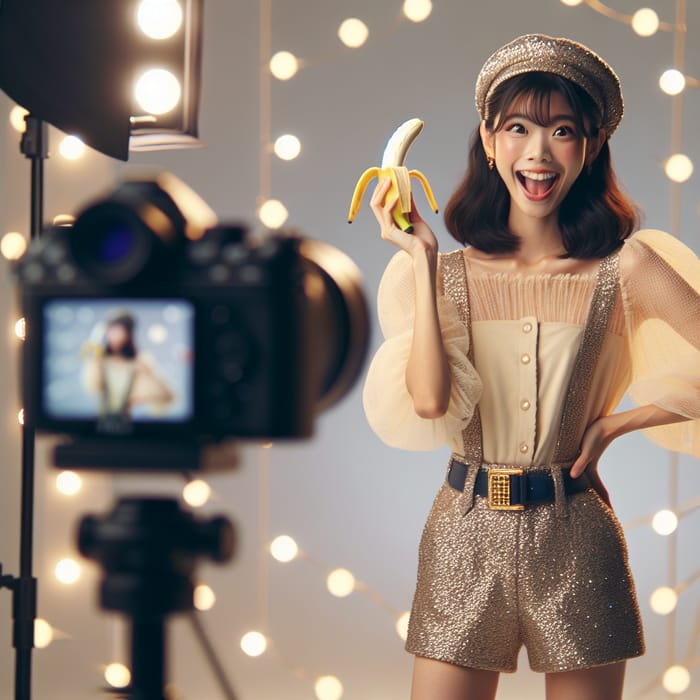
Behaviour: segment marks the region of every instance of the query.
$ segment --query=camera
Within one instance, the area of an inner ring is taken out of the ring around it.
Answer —
[[[31,244],[16,268],[26,326],[23,371],[25,391],[25,423],[41,432],[64,434],[84,448],[82,457],[72,453],[73,466],[132,467],[134,451],[153,468],[159,458],[175,469],[179,456],[226,439],[304,438],[312,434],[315,416],[347,393],[362,369],[369,336],[368,314],[358,269],[346,255],[329,244],[290,233],[272,233],[254,237],[243,225],[221,225],[200,196],[170,174],[124,183],[106,197],[87,205],[69,225],[53,225]]]

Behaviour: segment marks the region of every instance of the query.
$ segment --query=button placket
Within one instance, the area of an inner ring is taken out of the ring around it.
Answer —
[[[517,466],[526,466],[532,463],[534,448],[536,421],[536,406],[537,388],[536,384],[537,370],[537,345],[539,328],[535,317],[525,317],[520,320],[520,329],[518,347],[518,374],[519,378],[518,395],[518,428],[515,446],[516,462]]]

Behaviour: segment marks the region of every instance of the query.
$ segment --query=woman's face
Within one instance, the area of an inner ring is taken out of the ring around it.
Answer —
[[[565,98],[557,92],[551,92],[549,104],[549,117],[544,125],[538,123],[530,117],[526,98],[516,100],[510,107],[505,116],[498,116],[498,130],[490,133],[482,124],[482,137],[486,153],[494,155],[497,170],[510,194],[511,206],[509,224],[516,230],[519,222],[535,219],[543,220],[558,216],[559,207],[583,168],[589,151],[589,141],[579,128],[573,112]]]
[[[124,325],[118,323],[114,323],[107,328],[105,336],[107,346],[114,352],[117,353],[121,352],[128,344],[130,340],[130,333]]]

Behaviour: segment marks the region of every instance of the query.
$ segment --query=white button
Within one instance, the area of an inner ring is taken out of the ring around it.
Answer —
[[[529,354],[526,353],[522,355],[520,359],[521,363],[526,365],[530,363],[531,362],[531,358]]]
[[[520,452],[524,454],[528,452],[529,448],[527,444],[522,442],[519,448]]]
[[[520,406],[521,410],[525,411],[529,410],[529,409],[531,405],[530,401],[526,399],[522,399],[520,403]]]
[[[523,332],[525,333],[529,333],[532,331],[533,327],[531,323],[529,322],[525,322],[522,327]]]

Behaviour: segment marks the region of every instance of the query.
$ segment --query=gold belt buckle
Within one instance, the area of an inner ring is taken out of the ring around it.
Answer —
[[[488,508],[494,510],[509,510],[518,511],[526,509],[524,504],[517,504],[511,505],[511,487],[510,476],[522,476],[525,471],[521,468],[490,468],[487,473],[488,495]]]

